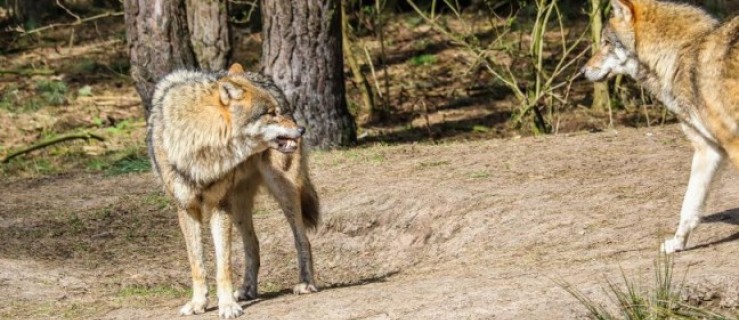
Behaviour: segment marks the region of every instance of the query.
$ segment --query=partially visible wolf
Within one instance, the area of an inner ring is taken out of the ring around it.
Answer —
[[[698,225],[712,180],[726,158],[739,166],[739,17],[721,23],[701,9],[689,5],[651,0],[610,0],[613,14],[603,32],[601,50],[593,56],[583,69],[584,76],[593,81],[601,81],[614,74],[627,74],[636,79],[680,119],[683,130],[695,148],[689,182],[682,206],[680,222],[674,238],[664,242],[662,249],[668,253],[684,250],[690,232]]]
[[[252,225],[253,200],[259,187],[264,184],[280,205],[292,229],[298,254],[299,270],[299,283],[293,290],[297,293],[317,292],[314,280],[311,247],[305,230],[316,227],[319,217],[318,197],[310,180],[301,137],[306,129],[297,125],[291,116],[292,110],[283,94],[272,81],[258,74],[246,73],[240,65],[235,64],[226,72],[212,74],[190,71],[176,71],[163,78],[157,85],[153,96],[151,113],[148,120],[147,141],[150,158],[166,192],[172,197],[177,207],[180,226],[186,242],[193,282],[193,298],[179,310],[182,315],[203,313],[208,303],[202,244],[201,227],[204,222],[209,221],[215,247],[217,289],[219,316],[223,318],[235,318],[244,312],[236,300],[256,298],[258,269],[260,264],[258,241]],[[231,245],[232,221],[240,230],[244,244],[246,265],[243,285],[235,293],[232,288]]]

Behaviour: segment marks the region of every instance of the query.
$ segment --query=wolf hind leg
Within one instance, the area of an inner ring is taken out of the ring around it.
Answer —
[[[701,214],[704,209],[706,200],[710,191],[710,187],[715,175],[720,168],[725,157],[723,152],[699,137],[688,135],[691,139],[695,148],[691,168],[691,173],[688,185],[682,205],[680,216],[680,222],[674,237],[665,241],[662,246],[662,251],[668,254],[684,250],[690,233],[697,227],[700,222]]]
[[[319,291],[315,284],[313,263],[311,245],[307,235],[307,229],[302,215],[301,194],[301,186],[289,179],[285,172],[267,165],[266,168],[262,168],[262,174],[266,185],[271,194],[278,202],[291,228],[293,234],[298,257],[299,275],[299,282],[292,291],[296,294],[305,294]]]
[[[191,315],[204,313],[208,303],[208,291],[206,282],[205,271],[203,260],[203,247],[201,229],[201,218],[200,213],[195,210],[178,209],[178,218],[181,230],[185,239],[192,276],[192,289],[193,293],[191,301],[184,305],[179,311],[180,315]]]
[[[247,300],[252,300],[257,298],[258,276],[260,265],[260,252],[258,239],[254,230],[253,223],[253,204],[260,182],[255,178],[246,179],[244,183],[239,184],[231,196],[232,209],[235,225],[239,228],[243,243],[245,258],[245,267],[243,285],[234,292],[234,296],[238,301]]]

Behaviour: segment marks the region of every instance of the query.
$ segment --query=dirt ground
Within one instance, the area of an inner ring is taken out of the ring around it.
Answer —
[[[585,309],[555,282],[565,280],[598,301],[609,302],[603,291],[606,278],[618,282],[622,271],[649,284],[660,240],[674,230],[688,175],[691,149],[675,125],[650,129],[624,129],[608,132],[426,145],[420,144],[370,147],[312,154],[312,175],[322,200],[322,225],[312,236],[316,271],[322,292],[304,296],[291,295],[289,289],[297,278],[295,255],[288,226],[272,201],[261,198],[255,217],[262,251],[259,301],[245,304],[245,319],[585,319]],[[0,318],[41,318],[164,319],[177,317],[178,308],[188,300],[189,270],[174,212],[150,173],[109,176],[81,172],[42,178],[11,179],[0,183],[0,286]],[[675,256],[676,279],[686,278],[687,294],[714,306],[737,307],[739,275],[736,257],[739,252],[739,173],[727,169],[718,180],[703,223],[689,242],[690,249]],[[235,246],[236,280],[241,280],[243,259],[240,246]],[[211,295],[210,312],[190,319],[217,319],[215,296]]]

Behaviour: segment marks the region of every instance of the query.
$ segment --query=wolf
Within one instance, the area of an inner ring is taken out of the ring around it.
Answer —
[[[739,167],[739,16],[722,23],[701,9],[690,5],[651,0],[611,0],[612,15],[602,33],[601,49],[583,67],[582,72],[590,81],[602,81],[615,74],[625,74],[631,76],[667,107],[680,121],[682,129],[694,148],[690,177],[680,213],[680,222],[674,237],[665,241],[661,247],[664,252],[671,253],[685,249],[689,235],[698,224],[714,177],[727,159]]]
[[[193,289],[192,299],[179,310],[181,315],[203,314],[208,303],[208,292],[204,267],[201,228],[204,223],[209,222],[215,249],[218,306],[220,318],[234,318],[244,313],[237,301],[256,298],[260,262],[258,241],[252,223],[253,200],[260,186],[264,185],[279,204],[291,227],[298,255],[299,269],[299,283],[293,290],[298,294],[316,292],[311,246],[306,232],[316,227],[319,219],[319,199],[309,176],[306,152],[301,138],[306,128],[297,125],[292,116],[292,110],[283,93],[272,81],[260,74],[245,72],[241,65],[233,64],[226,72],[210,73],[183,70],[171,73],[157,83],[152,100],[152,107],[147,126],[147,146],[152,165],[166,192],[176,204],[179,224],[185,240],[192,275]],[[231,233],[233,223],[239,228],[244,245],[246,264],[243,285],[234,292],[232,285],[231,250]]]

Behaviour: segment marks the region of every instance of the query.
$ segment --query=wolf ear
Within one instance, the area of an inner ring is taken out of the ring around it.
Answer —
[[[628,22],[632,21],[634,8],[633,4],[631,0],[611,0],[611,5],[613,12],[614,17],[616,17]]]
[[[243,73],[245,72],[242,66],[238,63],[233,63],[235,64],[232,64],[228,71],[228,75],[230,76]]]
[[[243,89],[239,88],[232,83],[228,81],[219,82],[219,91],[221,103],[226,106],[229,105],[230,100],[238,100],[242,98],[244,93]]]

